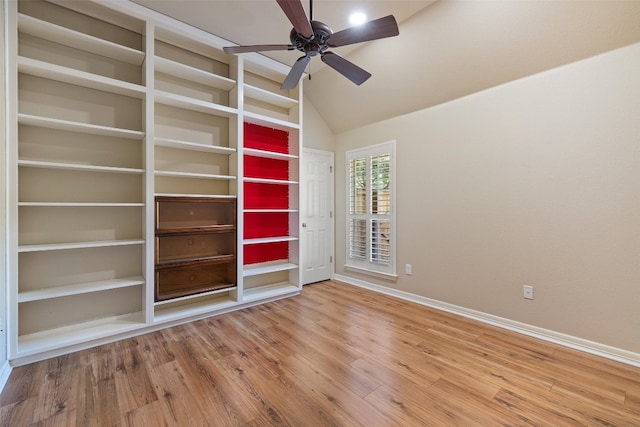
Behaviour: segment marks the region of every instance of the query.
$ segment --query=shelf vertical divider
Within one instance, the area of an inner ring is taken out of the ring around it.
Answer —
[[[17,10],[18,2],[10,1],[5,3],[4,17],[6,54],[5,59],[8,63],[4,70],[9,74],[5,77],[10,83],[5,88],[7,101],[5,105],[7,109],[6,136],[6,181],[5,191],[7,191],[7,230],[18,230],[18,111],[18,73],[17,68],[18,46]],[[6,248],[7,252],[5,260],[6,264],[6,276],[7,284],[6,291],[7,307],[5,331],[8,335],[6,356],[10,359],[14,358],[18,352],[18,232],[8,232],[6,236],[7,242]]]
[[[144,219],[143,217],[145,243],[144,248],[143,267],[145,282],[142,290],[143,312],[145,323],[150,325],[153,321],[154,315],[155,251],[155,140],[155,101],[154,97],[155,77],[155,25],[150,20],[146,22],[145,43],[144,79],[143,83],[146,88],[146,94],[144,106],[145,134],[143,159],[144,163],[143,167],[145,171],[144,180],[144,189],[143,193],[145,198]]]
[[[244,291],[244,278],[243,274],[244,266],[244,247],[243,243],[244,233],[244,186],[243,182],[244,174],[244,164],[243,160],[244,156],[244,60],[243,55],[237,55],[234,64],[236,80],[236,96],[238,111],[237,120],[235,128],[236,154],[235,158],[237,198],[236,212],[237,216],[236,222],[237,228],[236,254],[237,264],[237,301],[242,302]]]
[[[296,166],[296,170],[297,176],[296,181],[299,183],[296,189],[295,206],[297,206],[298,212],[295,216],[297,219],[297,235],[299,239],[296,243],[297,247],[296,261],[298,268],[289,273],[295,275],[292,281],[301,291],[303,286],[302,279],[303,263],[301,258],[303,251],[300,239],[302,234],[302,217],[300,213],[302,211],[301,200],[301,193],[303,190],[302,176],[303,166],[303,115],[304,94],[303,89],[304,77],[299,82],[297,89],[298,106],[297,107],[297,120],[299,127],[296,133],[298,138],[295,141],[298,156]]]

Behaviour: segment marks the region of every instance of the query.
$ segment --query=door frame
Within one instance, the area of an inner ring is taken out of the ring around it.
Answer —
[[[303,158],[308,154],[312,154],[325,155],[330,157],[331,176],[330,183],[327,195],[327,202],[330,210],[329,247],[329,255],[331,260],[330,273],[330,279],[335,278],[335,199],[335,152],[304,147],[302,154]],[[302,190],[300,196],[300,242],[301,260],[300,265],[303,266],[306,255],[305,246],[303,241],[302,222],[303,224],[305,204],[307,195],[305,190],[306,178],[306,164],[303,159],[300,163],[301,167],[300,175],[301,177],[300,187]],[[303,277],[302,280],[303,285],[305,284]],[[301,271],[302,276],[305,274]]]

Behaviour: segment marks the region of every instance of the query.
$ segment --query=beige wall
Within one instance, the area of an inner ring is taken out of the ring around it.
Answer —
[[[333,152],[335,149],[335,135],[330,129],[308,98],[305,97],[303,101],[303,144],[305,148],[311,148]]]
[[[336,183],[344,183],[345,150],[397,139],[397,232],[398,280],[394,283],[344,270],[345,254],[345,185],[336,185],[336,272],[345,275],[471,309],[640,353],[640,77],[640,43],[481,92],[449,103],[336,135]],[[536,298],[532,301],[522,298],[523,284],[534,285]],[[413,264],[413,276],[404,275],[404,264]]]

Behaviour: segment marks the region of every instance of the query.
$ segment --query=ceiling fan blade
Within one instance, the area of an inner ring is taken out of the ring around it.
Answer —
[[[361,26],[352,27],[332,34],[329,39],[327,44],[331,47],[337,47],[399,35],[399,31],[397,23],[393,15],[388,16],[367,22]]]
[[[357,85],[360,85],[370,78],[371,74],[344,58],[332,52],[325,52],[322,56],[322,61],[347,78]]]
[[[234,54],[254,52],[268,51],[285,50],[294,50],[297,48],[293,45],[271,44],[273,45],[259,45],[237,46],[223,47],[224,52],[230,54]]]
[[[309,40],[313,38],[313,30],[304,10],[301,0],[276,0],[279,5],[293,26],[297,33]]]
[[[296,87],[302,76],[307,65],[312,58],[309,56],[303,56],[298,59],[285,79],[281,87],[282,90],[291,89]]]

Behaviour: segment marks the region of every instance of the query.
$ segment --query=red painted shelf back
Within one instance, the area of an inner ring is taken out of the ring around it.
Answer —
[[[289,209],[289,185],[244,182],[244,209]],[[288,213],[244,213],[244,239],[267,237],[288,236],[289,230]],[[244,147],[248,148],[285,154],[289,154],[289,136],[288,132],[248,123],[244,123]],[[289,180],[289,162],[284,160],[264,158],[246,155],[244,159],[244,173],[245,177],[284,180]],[[269,243],[244,246],[244,264],[253,264],[271,261],[289,259],[289,242],[276,242]]]
[[[271,237],[286,236],[289,234],[289,214],[286,212],[280,212],[256,213],[250,212],[244,214],[244,239]]]
[[[252,178],[274,179],[287,181],[289,178],[289,163],[287,160],[283,160],[244,155],[244,164],[245,176]]]
[[[289,247],[288,242],[276,242],[272,243],[269,243],[244,246],[244,264],[246,265],[278,260],[287,260],[289,255]]]
[[[245,209],[289,209],[289,189],[287,185],[281,185],[245,182],[244,185],[244,201]]]
[[[269,128],[249,123],[244,123],[244,144],[245,148],[249,148],[262,150],[286,154],[289,154],[289,135],[286,131]]]

